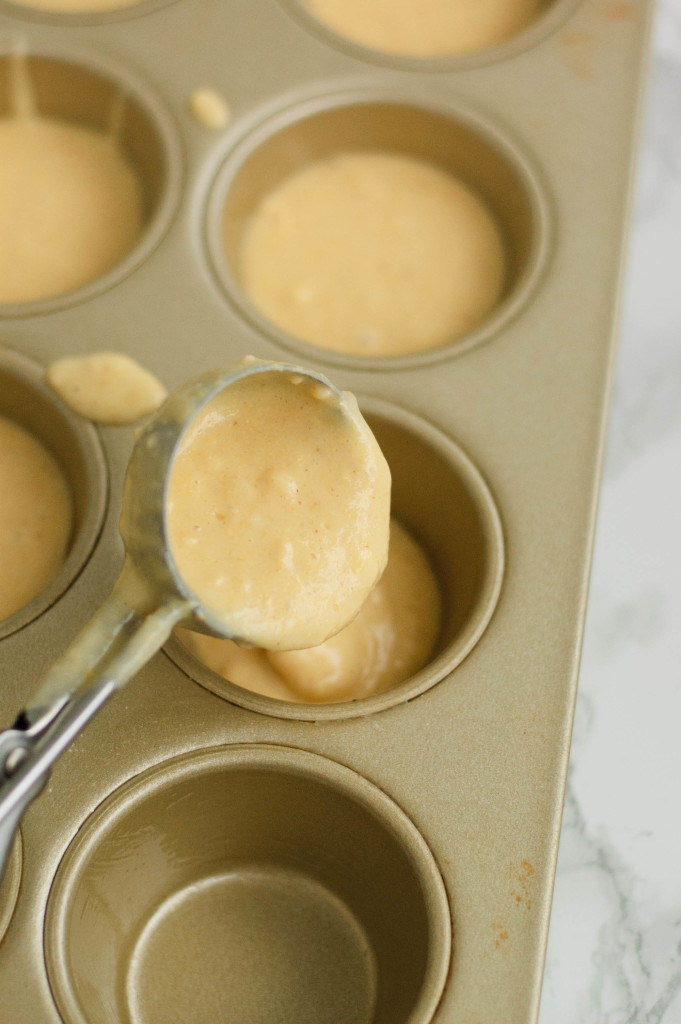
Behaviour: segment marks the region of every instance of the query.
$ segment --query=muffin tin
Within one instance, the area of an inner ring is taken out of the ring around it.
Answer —
[[[106,349],[129,352],[172,388],[191,375],[248,353],[312,365],[355,393],[392,466],[395,512],[427,549],[438,574],[445,606],[443,631],[430,664],[395,690],[359,702],[326,706],[282,704],[240,689],[210,673],[173,640],[103,711],[54,769],[52,779],[25,817],[0,893],[0,983],[4,1017],[19,1024],[233,1020],[363,1024],[520,1024],[536,1018],[564,788],[613,348],[612,337],[651,3],[632,0],[554,0],[525,32],[488,52],[437,61],[390,58],[344,42],[316,24],[291,0],[175,0],[93,15],[50,15],[1,4],[3,53],[24,49],[42,112],[102,127],[122,92],[121,139],[144,184],[147,224],[138,245],[116,269],[76,293],[0,310],[0,412],[14,416],[52,446],[71,483],[78,515],[71,550],[60,575],[42,595],[0,626],[3,724],[28,703],[39,678],[107,594],[120,570],[122,549],[117,527],[122,480],[133,437],[132,428],[94,428],[71,414],[41,380],[45,364],[61,356]],[[306,161],[348,148],[385,148],[433,159],[476,185],[504,229],[509,265],[506,293],[491,317],[469,336],[412,356],[365,358],[320,350],[286,335],[261,317],[241,291],[235,257],[246,220],[263,193]],[[219,90],[232,113],[225,130],[211,132],[190,114],[189,96],[202,86]],[[8,60],[0,58],[0,113],[7,110]]]

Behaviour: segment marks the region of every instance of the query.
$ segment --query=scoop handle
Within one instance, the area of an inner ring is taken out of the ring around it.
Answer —
[[[160,603],[127,561],[122,573],[109,598],[45,677],[30,708],[20,714],[13,727],[0,733],[0,879],[3,873],[19,821],[30,802],[41,792],[53,764],[114,692],[142,667],[164,643],[176,622],[188,614],[191,606],[183,599],[172,597]]]
[[[3,877],[16,831],[26,808],[41,792],[48,778],[52,765],[114,691],[115,687],[109,679],[90,688],[82,697],[55,705],[55,721],[42,736],[32,737],[29,729],[23,729],[23,712],[17,722],[17,726],[0,733],[0,879]]]
[[[126,558],[122,571],[109,597],[70,646],[51,667],[31,701],[32,715],[42,711],[94,682],[105,674],[114,681],[114,688],[120,687],[143,666],[165,641],[176,622],[191,611],[192,603],[176,594],[164,592],[163,588],[146,579],[130,558]]]

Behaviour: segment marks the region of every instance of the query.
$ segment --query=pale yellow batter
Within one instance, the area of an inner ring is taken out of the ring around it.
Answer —
[[[206,87],[194,91],[189,98],[189,109],[197,121],[209,130],[218,131],[224,128],[229,122],[231,115],[229,107],[225,99],[218,91]]]
[[[168,486],[167,511],[168,536],[175,561],[184,581],[236,636],[272,650],[295,649],[316,645],[342,628],[354,617],[386,565],[390,500],[390,473],[385,459],[351,396],[345,395],[342,410],[332,390],[305,377],[281,372],[264,372],[243,379],[226,388],[206,405],[187,431],[174,462]]]
[[[430,655],[438,633],[440,620],[440,600],[436,580],[423,551],[402,526],[393,520],[391,524],[389,556],[386,570],[351,624],[321,645],[302,651],[275,652],[241,648],[231,641],[217,639],[184,630],[179,631],[183,643],[212,670],[240,686],[276,699],[303,702],[333,702],[359,699],[388,689],[400,683],[422,667]]]
[[[4,619],[27,604],[54,578],[66,555],[72,524],[71,498],[65,479],[55,460],[39,440],[13,421],[0,416],[0,619]]]
[[[19,303],[49,298],[80,287],[101,276],[130,251],[140,234],[142,223],[142,198],[139,180],[111,134],[56,120],[32,116],[0,119],[0,303]]]
[[[301,0],[304,6],[324,25],[351,41],[381,52],[420,58],[436,58],[483,50],[502,42],[522,30],[536,17],[540,5],[539,0]]]
[[[258,648],[245,648],[230,640],[217,638],[178,628],[177,634],[184,645],[201,661],[216,673],[244,688],[268,697],[284,701],[295,701],[296,697],[291,689],[286,685],[270,662],[266,651]]]
[[[384,152],[360,152],[334,156],[308,166],[285,181],[264,199],[254,216],[243,245],[240,277],[246,292],[263,315],[294,336],[325,348],[368,356],[401,354],[437,347],[474,329],[497,304],[504,286],[505,253],[498,223],[478,194],[442,168],[416,158]]]
[[[166,398],[166,389],[156,377],[127,355],[113,352],[103,352],[80,357],[67,357],[54,362],[47,367],[47,380],[52,387],[76,413],[95,422],[118,424],[131,423],[157,409]]]

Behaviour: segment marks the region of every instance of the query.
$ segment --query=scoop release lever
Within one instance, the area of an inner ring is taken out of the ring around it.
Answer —
[[[0,732],[0,881],[3,876],[10,854],[15,834],[22,816],[30,803],[42,790],[48,779],[52,765],[116,689],[114,681],[106,678],[82,694],[72,698],[66,696],[47,707],[22,712],[12,727]]]

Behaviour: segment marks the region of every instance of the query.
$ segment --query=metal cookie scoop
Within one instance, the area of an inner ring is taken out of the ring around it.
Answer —
[[[28,804],[40,793],[52,765],[107,700],[158,651],[178,622],[214,635],[249,641],[250,637],[238,636],[191,591],[180,575],[172,556],[167,534],[165,499],[172,465],[184,433],[203,406],[225,388],[249,375],[278,371],[323,384],[336,397],[341,417],[352,417],[354,400],[334,387],[323,375],[290,364],[266,362],[249,358],[197,377],[174,392],[139,434],[130,459],[125,480],[120,528],[126,551],[123,569],[109,598],[47,674],[29,708],[21,712],[12,728],[0,733],[0,878],[7,860],[16,828]]]

